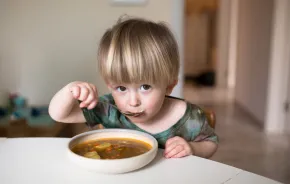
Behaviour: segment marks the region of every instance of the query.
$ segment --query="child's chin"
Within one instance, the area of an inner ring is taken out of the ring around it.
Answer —
[[[134,123],[144,123],[148,122],[148,118],[144,118],[143,116],[143,118],[135,117],[131,117],[129,118],[131,122],[132,121]]]

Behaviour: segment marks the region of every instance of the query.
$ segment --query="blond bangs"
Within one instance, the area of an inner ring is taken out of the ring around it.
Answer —
[[[168,40],[164,41],[162,36],[153,32],[157,28],[153,28],[144,23],[140,25],[140,21],[138,26],[136,26],[137,23],[130,24],[130,26],[121,26],[107,32],[101,41],[102,48],[100,45],[98,57],[100,73],[105,80],[120,84],[125,83],[140,83],[144,82],[153,84],[160,83],[170,83],[177,79],[178,71],[179,67],[178,52],[174,54],[170,53],[170,49],[177,49],[175,48],[170,48],[170,43],[168,46]]]

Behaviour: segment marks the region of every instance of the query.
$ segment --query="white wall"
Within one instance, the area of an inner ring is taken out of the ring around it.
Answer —
[[[170,21],[172,28],[172,30],[175,35],[179,49],[180,59],[180,67],[177,86],[176,85],[171,94],[171,95],[176,97],[183,98],[183,94],[184,74],[184,0],[180,0],[176,1],[177,0],[172,0],[170,1],[171,7],[170,11],[171,16]]]
[[[70,81],[79,80],[91,82],[97,85],[99,90],[100,94],[107,92],[105,85],[98,75],[95,60],[96,56],[97,44],[105,29],[115,23],[119,16],[126,13],[130,15],[165,21],[174,26],[180,26],[180,19],[173,17],[176,13],[176,1],[161,0],[155,1],[151,0],[144,6],[139,7],[137,6],[122,7],[118,6],[110,6],[110,1],[104,0],[41,0],[12,0],[8,1],[0,1],[0,63],[0,88],[7,89],[12,92],[18,92],[28,98],[30,104],[35,105],[47,104],[55,92]],[[177,34],[179,44],[182,39],[182,29],[173,27],[173,31]],[[181,81],[174,93],[175,96],[181,96],[182,92],[182,77]],[[177,3],[181,9],[182,3]]]
[[[227,71],[228,75],[227,84],[228,88],[233,89],[235,88],[236,80],[236,63],[237,43],[238,23],[238,14],[239,6],[238,8],[239,0],[231,0],[230,7],[230,20],[229,25],[230,23],[229,34],[229,43],[228,63],[228,67]]]
[[[267,105],[265,127],[266,132],[273,133],[287,133],[287,127],[290,134],[290,112],[285,112],[284,106],[286,101],[290,102],[290,51],[289,53],[290,47],[290,2],[287,0],[281,0],[275,1],[275,5],[274,16],[272,26],[273,33],[271,38],[272,40],[272,45],[270,61],[269,75],[269,79]]]
[[[237,102],[246,109],[261,122],[264,122],[265,118],[268,82],[268,75],[270,56],[271,35],[273,12],[273,0],[239,0],[239,14],[238,37],[237,56],[236,87],[235,94]]]
[[[229,58],[230,34],[231,27],[230,23],[231,13],[231,6],[232,0],[220,0],[219,3],[218,11],[217,30],[217,66],[216,74],[217,86],[219,88],[227,88],[228,86],[227,80],[228,78],[228,68]]]
[[[185,28],[185,34],[186,38],[185,43],[185,66],[184,71],[185,75],[193,76],[199,74],[200,74],[200,70],[201,71],[207,67],[208,57],[207,59],[208,39],[208,18],[207,14],[199,14],[195,13],[193,14],[187,15],[186,19]]]

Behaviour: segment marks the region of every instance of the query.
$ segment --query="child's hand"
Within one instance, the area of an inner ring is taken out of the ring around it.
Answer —
[[[79,106],[81,107],[79,108],[88,107],[86,108],[91,109],[93,108],[97,105],[98,101],[98,96],[96,87],[92,84],[84,82],[74,82],[70,84],[69,89],[71,92],[74,98],[79,100],[82,101]]]
[[[191,147],[187,141],[180,137],[177,136],[169,139],[168,139],[165,145],[165,149],[164,154],[165,158],[177,158],[184,157],[190,155],[192,155],[193,151]]]

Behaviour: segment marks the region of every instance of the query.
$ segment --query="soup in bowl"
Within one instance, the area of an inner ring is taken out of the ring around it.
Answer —
[[[123,129],[102,129],[87,132],[80,134],[72,138],[68,145],[68,151],[69,157],[73,162],[82,167],[91,171],[102,173],[109,173],[113,174],[129,172],[140,168],[146,165],[152,161],[156,155],[158,148],[158,144],[155,138],[148,134],[139,131]]]

